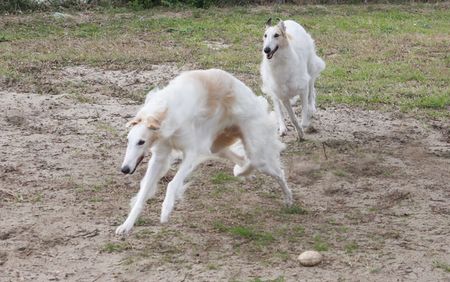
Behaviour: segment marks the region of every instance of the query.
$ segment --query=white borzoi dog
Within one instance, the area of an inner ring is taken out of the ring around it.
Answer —
[[[261,66],[262,86],[263,93],[268,94],[272,99],[278,122],[280,137],[287,133],[282,106],[283,105],[297,131],[299,139],[303,139],[303,129],[310,125],[310,119],[316,111],[315,101],[316,95],[314,84],[321,71],[325,69],[325,63],[316,53],[314,41],[301,25],[291,20],[281,21],[275,26],[271,26],[271,18],[266,22],[266,29],[264,34],[263,57]],[[302,117],[301,126],[299,125],[291,105],[291,100],[295,101],[297,95],[301,95],[302,105]]]
[[[117,228],[116,234],[126,234],[131,230],[147,199],[155,195],[158,181],[168,172],[172,151],[181,151],[183,155],[179,170],[168,185],[165,198],[163,202],[160,220],[163,223],[167,222],[177,200],[181,198],[186,187],[185,180],[198,164],[209,157],[216,156],[227,158],[236,164],[234,170],[236,176],[246,176],[254,169],[273,177],[282,188],[286,205],[292,205],[292,194],[287,185],[280,162],[280,153],[284,146],[278,139],[275,119],[269,115],[267,101],[262,97],[258,97],[243,83],[225,71],[212,69],[185,72],[169,83],[165,88],[149,93],[144,106],[128,124],[132,127],[128,135],[128,143],[125,157],[121,168],[123,173],[132,174],[150,148],[152,154],[145,176],[141,181],[139,193],[131,200],[131,210],[125,222]],[[238,142],[242,142],[245,154],[240,154],[229,147]]]

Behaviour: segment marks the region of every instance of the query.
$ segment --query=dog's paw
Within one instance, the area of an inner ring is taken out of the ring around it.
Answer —
[[[306,119],[308,120],[302,120],[301,125],[302,129],[304,129],[308,128],[311,124],[311,123],[310,119]]]
[[[290,195],[284,198],[284,203],[286,206],[287,207],[292,207],[293,203],[292,195]]]
[[[162,212],[160,219],[161,224],[164,224],[168,222],[169,220],[169,214],[163,213]]]
[[[236,164],[233,169],[233,175],[236,177],[238,177],[242,171],[243,169],[242,167]]]
[[[126,223],[124,223],[118,227],[115,232],[116,235],[126,235],[131,231],[132,227],[134,226]]]

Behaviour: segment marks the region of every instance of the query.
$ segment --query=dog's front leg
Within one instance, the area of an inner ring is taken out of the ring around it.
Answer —
[[[165,223],[167,222],[172,211],[174,207],[175,201],[177,197],[179,198],[184,185],[184,181],[195,168],[198,164],[198,159],[197,154],[193,153],[187,153],[184,158],[182,162],[178,171],[172,180],[168,185],[165,198],[162,205],[161,218],[161,223]]]
[[[116,229],[116,234],[120,235],[129,233],[142,210],[144,206],[146,200],[150,197],[155,194],[158,180],[163,176],[164,169],[167,173],[167,167],[169,167],[164,164],[169,161],[170,148],[159,148],[156,150],[154,150],[147,169],[146,174],[142,180],[140,184],[140,189],[134,201],[134,203],[128,216],[124,223]]]
[[[277,120],[278,124],[278,128],[279,136],[283,136],[287,134],[287,130],[284,119],[284,114],[282,108],[281,103],[279,99],[275,97],[272,98],[272,99],[274,106],[275,113]]]
[[[304,139],[304,135],[303,130],[300,126],[298,122],[298,120],[291,106],[289,99],[288,100],[287,98],[282,101],[290,117],[291,121],[295,127],[298,134],[298,138],[299,140],[303,140]]]

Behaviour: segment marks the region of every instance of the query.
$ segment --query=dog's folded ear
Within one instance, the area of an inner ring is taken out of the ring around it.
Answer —
[[[284,21],[279,18],[278,17],[279,22],[278,25],[283,33],[286,31],[286,27],[284,23]]]
[[[126,127],[130,127],[135,125],[141,122],[142,121],[141,118],[139,118],[135,117],[126,124]]]
[[[272,18],[269,18],[266,23],[266,27],[270,27],[272,24]]]
[[[161,124],[159,120],[153,117],[149,117],[148,119],[147,117],[147,121],[146,123],[148,128],[152,130],[156,130],[160,129]]]
[[[152,130],[156,130],[160,129],[161,125],[161,124],[165,118],[166,117],[167,109],[163,111],[156,114],[156,115],[148,117],[146,120],[147,127]]]

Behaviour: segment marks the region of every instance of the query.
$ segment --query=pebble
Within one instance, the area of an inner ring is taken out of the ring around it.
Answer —
[[[305,251],[299,255],[298,259],[303,266],[314,266],[319,264],[322,260],[322,256],[319,252],[315,251]]]

